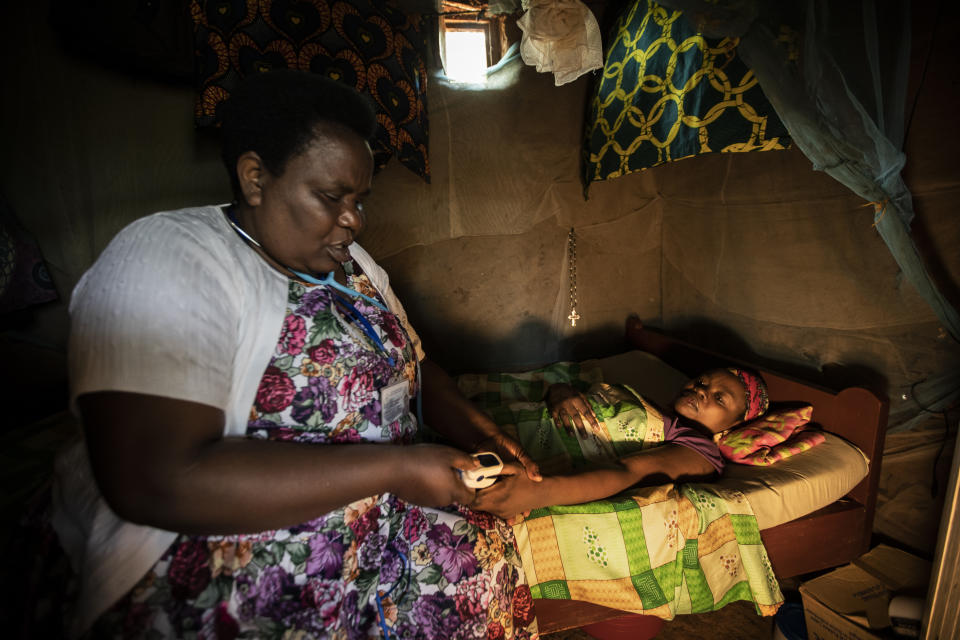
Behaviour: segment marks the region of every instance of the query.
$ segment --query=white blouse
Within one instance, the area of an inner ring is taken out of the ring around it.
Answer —
[[[157,213],[129,224],[111,242],[75,288],[70,303],[71,329],[69,351],[71,408],[79,395],[99,391],[128,391],[197,402],[221,408],[225,415],[224,435],[243,436],[261,377],[279,338],[286,307],[289,279],[271,267],[231,229],[220,205]],[[70,629],[73,636],[82,634],[106,610],[135,585],[179,534],[123,521],[111,511],[95,485],[84,442],[79,441],[62,451],[56,460],[53,525],[80,578],[80,592]],[[419,360],[425,358],[418,338],[389,285],[388,275],[356,242],[349,251],[405,327]]]

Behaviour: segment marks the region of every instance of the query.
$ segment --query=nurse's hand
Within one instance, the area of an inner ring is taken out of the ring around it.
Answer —
[[[391,493],[410,503],[430,507],[440,507],[455,503],[471,506],[476,499],[476,492],[464,484],[458,470],[476,469],[479,465],[471,455],[451,447],[431,444],[420,444],[406,447],[395,447],[395,455],[399,456],[397,477],[391,487]]]
[[[474,452],[491,451],[499,454],[502,460],[506,462],[515,460],[520,466],[530,480],[534,482],[540,482],[542,478],[539,467],[516,440],[498,429],[498,433],[483,440],[474,447]]]
[[[526,514],[532,509],[553,504],[553,497],[548,489],[548,478],[535,482],[531,480],[520,465],[513,463],[505,464],[496,483],[487,488],[478,490],[476,500],[473,506],[474,509],[485,511],[504,519],[509,519],[521,513]]]

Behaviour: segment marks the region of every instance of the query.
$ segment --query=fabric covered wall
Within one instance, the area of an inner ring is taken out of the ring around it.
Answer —
[[[429,94],[432,105],[431,158],[433,186],[412,183],[398,167],[390,167],[378,178],[370,205],[375,212],[364,240],[385,262],[412,316],[419,319],[427,345],[433,343],[441,361],[456,369],[512,367],[570,356],[575,343],[589,342],[583,349],[619,347],[622,322],[628,309],[650,318],[659,315],[658,273],[660,237],[660,214],[651,176],[596,189],[587,203],[582,200],[578,165],[585,81],[555,88],[550,75],[539,75],[516,62],[494,81],[503,88],[481,92],[462,90],[435,81]],[[591,312],[575,330],[569,326],[566,281],[566,238],[570,225],[578,230],[579,303]]]

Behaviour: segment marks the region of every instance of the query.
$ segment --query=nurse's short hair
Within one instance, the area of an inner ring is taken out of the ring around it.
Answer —
[[[221,121],[221,154],[235,197],[241,196],[236,163],[240,155],[249,151],[257,153],[272,175],[281,175],[290,159],[305,150],[317,137],[318,126],[329,124],[346,128],[365,140],[372,139],[377,125],[375,109],[371,101],[351,87],[320,75],[296,70],[282,69],[252,75],[243,80],[218,110]]]

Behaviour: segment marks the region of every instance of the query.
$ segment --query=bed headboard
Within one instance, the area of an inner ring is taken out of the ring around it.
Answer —
[[[631,347],[651,353],[682,372],[693,376],[709,368],[737,364],[750,367],[761,372],[767,384],[771,402],[806,402],[814,407],[813,420],[827,431],[836,434],[857,445],[871,461],[869,474],[847,496],[865,506],[871,516],[875,505],[880,464],[889,408],[888,401],[863,388],[853,387],[834,392],[811,383],[790,378],[763,368],[686,343],[644,326],[638,318],[630,317],[626,324],[626,340]]]

